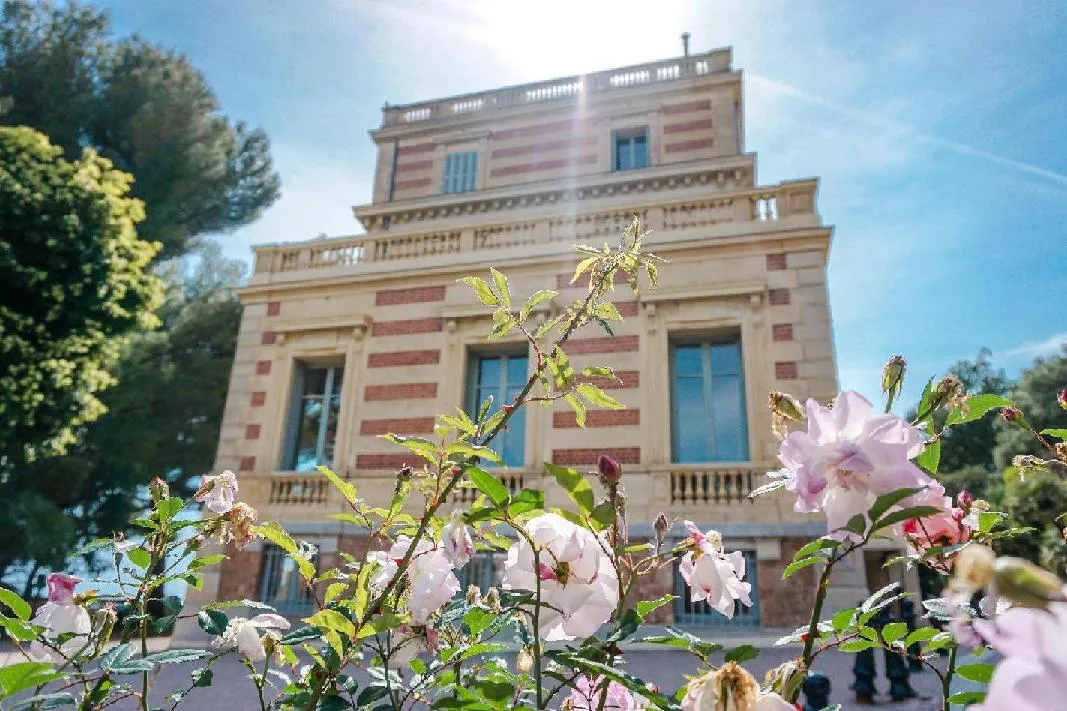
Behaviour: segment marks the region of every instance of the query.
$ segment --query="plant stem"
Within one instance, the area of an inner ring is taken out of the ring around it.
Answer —
[[[950,651],[948,667],[946,672],[942,680],[943,700],[943,711],[949,711],[950,708],[949,699],[951,695],[951,683],[955,672],[958,650],[958,646],[953,646]]]
[[[536,699],[536,708],[543,709],[543,694],[541,654],[541,646],[539,626],[542,584],[540,569],[540,551],[534,546],[534,568],[536,579],[536,586],[532,624],[534,637],[534,679]]]
[[[268,655],[264,662],[263,670],[256,682],[257,693],[261,711],[267,711],[267,706],[264,699],[263,690],[266,683],[266,676],[269,665],[272,656]]]
[[[829,558],[819,580],[815,601],[813,606],[802,656],[804,667],[808,669],[812,660],[815,642],[818,635],[818,628],[832,570],[838,558]],[[790,702],[795,702],[800,692],[799,686],[793,693]]]
[[[142,657],[148,656],[147,635],[147,592],[143,592],[139,601],[139,613],[142,618],[140,624],[141,650]],[[141,705],[142,711],[149,711],[149,705],[148,701],[149,691],[149,671],[142,672],[142,684]]]

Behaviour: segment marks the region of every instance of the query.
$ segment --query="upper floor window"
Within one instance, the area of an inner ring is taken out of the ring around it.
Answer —
[[[671,403],[672,461],[679,463],[723,462],[744,462],[749,458],[741,347],[739,337],[726,339],[682,340],[671,344]]]
[[[496,413],[503,405],[511,403],[524,387],[528,377],[528,356],[524,353],[510,354],[470,354],[467,384],[467,411],[473,419],[487,396],[491,396],[493,403],[489,414]],[[502,458],[502,464],[509,467],[522,468],[525,462],[525,415],[527,407],[517,409],[508,422],[507,429],[500,432],[490,445]]]
[[[285,457],[282,467],[292,471],[312,471],[319,465],[332,465],[337,432],[337,425],[341,403],[343,365],[315,366],[302,364],[297,367],[287,435]]]
[[[617,171],[643,168],[649,165],[648,151],[647,128],[643,127],[635,129],[618,130],[613,133],[614,166]]]
[[[477,173],[478,155],[477,151],[447,154],[444,168],[442,192],[447,194],[452,193],[458,193],[475,190],[477,182]]]

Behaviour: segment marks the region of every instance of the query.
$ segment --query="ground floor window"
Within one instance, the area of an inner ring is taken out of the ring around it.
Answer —
[[[486,551],[476,553],[464,567],[455,572],[460,582],[460,595],[466,594],[467,589],[472,585],[478,587],[483,595],[487,592],[490,587],[499,587],[503,574],[505,555]]]
[[[296,565],[281,548],[273,545],[264,545],[260,581],[259,599],[277,610],[279,614],[287,616],[307,615],[314,611],[314,599],[311,592],[300,576]],[[317,555],[313,562],[317,564]]]
[[[694,603],[691,598],[689,590],[676,564],[674,570],[674,594],[678,597],[674,602],[675,623],[681,625],[724,628],[741,628],[758,627],[760,623],[760,613],[758,591],[757,564],[755,551],[743,551],[746,564],[744,580],[752,585],[751,596],[753,603],[752,607],[747,607],[736,601],[733,619],[729,619],[703,601]]]

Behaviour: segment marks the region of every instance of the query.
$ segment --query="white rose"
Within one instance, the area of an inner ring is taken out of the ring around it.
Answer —
[[[468,528],[465,524],[461,515],[458,511],[453,513],[449,522],[443,527],[441,534],[444,551],[451,561],[456,569],[462,568],[471,558],[476,550]]]
[[[228,513],[235,505],[238,486],[235,474],[228,469],[216,476],[208,475],[203,476],[201,485],[194,495],[194,499],[199,502],[203,502],[208,509],[219,515]]]
[[[279,629],[286,630],[290,628],[290,623],[284,618],[276,614],[261,614],[249,619],[238,617],[232,618],[223,634],[211,643],[216,647],[235,647],[252,662],[262,661],[266,659],[266,653],[259,630],[270,629]]]
[[[618,578],[612,562],[602,549],[601,542],[591,532],[572,523],[556,514],[549,513],[531,519],[524,528],[539,550],[540,569],[535,570],[535,554],[526,539],[521,539],[509,548],[502,584],[503,588],[536,591],[540,579],[541,600],[544,604],[539,613],[539,634],[546,641],[566,640],[593,635],[610,617],[618,602]]]
[[[741,581],[745,573],[745,560],[741,551],[725,554],[722,549],[720,535],[713,531],[701,533],[691,521],[684,521],[694,542],[694,549],[685,554],[679,564],[679,571],[689,588],[692,602],[705,601],[728,618],[733,617],[736,599],[748,606],[752,605],[750,594],[752,584]]]

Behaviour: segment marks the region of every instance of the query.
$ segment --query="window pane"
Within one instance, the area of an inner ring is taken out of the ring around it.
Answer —
[[[480,386],[498,387],[500,383],[501,357],[482,357],[479,361],[479,371],[478,382]]]
[[[708,460],[708,413],[704,397],[703,378],[693,377],[677,377],[673,388],[672,429],[674,443],[673,460],[677,462],[700,462]]]
[[[674,350],[675,357],[674,370],[677,375],[684,376],[697,376],[703,378],[704,373],[703,368],[703,356],[701,347],[698,345],[689,345],[685,346],[677,346]]]
[[[304,368],[304,383],[303,394],[308,395],[321,395],[325,392],[327,368]]]
[[[318,437],[320,424],[323,413],[322,398],[304,397],[301,402],[296,434],[295,451],[291,468],[296,471],[313,471],[319,463],[317,453]]]
[[[513,356],[508,358],[507,363],[507,384],[512,387],[513,385],[524,386],[528,376],[528,360],[526,356]]]
[[[733,343],[727,344],[715,345],[711,347],[711,366],[713,375],[717,376],[724,375],[740,375],[742,371],[741,366],[740,348],[739,344]]]
[[[640,168],[647,167],[648,163],[648,154],[646,136],[643,134],[633,139],[633,168]]]
[[[525,460],[525,425],[526,407],[516,410],[508,422],[508,429],[502,433],[503,437],[498,449],[502,457],[502,463],[508,467],[523,468]]]
[[[744,417],[742,382],[740,376],[721,376],[712,378],[712,403],[714,415],[714,438],[713,461],[744,461],[748,460],[747,441],[747,429]]]
[[[324,450],[318,463],[333,466],[334,453],[341,400],[339,392],[330,399],[328,417],[326,428],[324,446]]]

